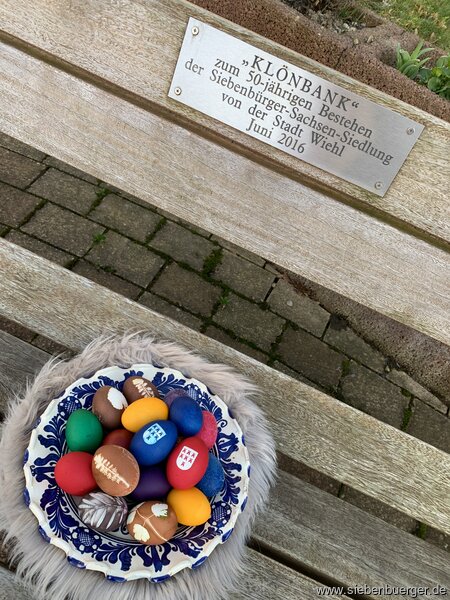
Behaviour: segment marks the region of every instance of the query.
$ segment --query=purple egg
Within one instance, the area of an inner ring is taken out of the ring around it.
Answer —
[[[151,500],[155,500],[163,498],[167,495],[171,488],[171,487],[167,480],[164,470],[158,466],[152,466],[148,467],[141,467],[139,483],[129,497],[140,502]]]
[[[174,388],[167,393],[164,398],[164,402],[168,405],[169,409],[174,400],[179,397],[184,396],[185,396],[189,397],[187,391],[182,388]]]

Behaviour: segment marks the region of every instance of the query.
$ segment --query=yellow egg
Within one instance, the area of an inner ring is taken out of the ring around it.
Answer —
[[[211,517],[211,506],[206,496],[197,488],[193,488],[182,490],[176,489],[172,489],[167,496],[167,501],[175,512],[179,523],[188,526],[197,526],[205,523]]]
[[[121,420],[123,427],[132,432],[136,432],[146,424],[156,420],[167,420],[168,418],[169,411],[168,407],[163,400],[155,397],[145,397],[131,403],[122,414]]]

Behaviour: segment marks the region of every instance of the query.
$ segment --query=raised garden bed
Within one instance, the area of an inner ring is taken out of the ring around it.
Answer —
[[[402,74],[395,67],[396,48],[398,43],[406,50],[411,51],[415,48],[420,40],[418,36],[368,10],[363,10],[353,25],[351,20],[345,27],[345,21],[316,15],[312,19],[281,0],[241,0],[237,3],[233,0],[191,0],[196,4],[343,73],[440,118],[450,122],[450,103]],[[444,50],[436,50],[435,54],[429,54],[433,59],[444,54]],[[344,6],[349,7],[350,3],[346,1]]]

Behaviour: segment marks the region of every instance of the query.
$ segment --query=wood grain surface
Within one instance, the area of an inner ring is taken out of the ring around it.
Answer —
[[[327,587],[279,563],[252,550],[248,550],[247,563],[249,567],[248,576],[241,579],[241,586],[237,592],[230,597],[234,600],[272,600],[276,599],[283,600],[318,600],[317,587]],[[347,597],[340,595],[331,596],[337,599]]]
[[[49,358],[47,353],[5,332],[0,331],[0,413],[5,413],[7,403],[12,394],[19,394],[25,387],[27,381],[32,379]]]
[[[286,558],[301,569],[313,570],[330,580],[348,586],[358,583],[377,587],[383,582],[393,586],[434,588],[437,584],[450,590],[450,570],[448,553],[388,524],[356,507],[321,490],[281,470],[276,485],[272,492],[267,510],[257,518],[253,532],[253,544],[275,552],[280,559]],[[0,337],[0,355],[3,359],[0,371],[0,387],[8,391],[7,400],[22,389],[26,382],[30,370],[22,367],[25,359],[38,368],[49,359],[50,355],[4,332]],[[257,584],[248,579],[244,582],[240,593],[251,599],[252,584],[270,590],[270,576],[274,575],[272,562],[250,551],[250,562],[260,561],[260,567],[254,566],[254,573],[258,573]],[[367,594],[371,598],[389,598],[385,596]]]
[[[280,556],[296,562],[301,568],[319,572],[331,580],[350,586],[360,583],[379,588],[383,583],[403,587],[428,587],[432,589],[438,585],[450,588],[450,558],[447,552],[393,526],[372,515],[285,472],[281,472],[264,516],[256,521],[253,534],[257,541],[278,552]],[[388,600],[390,596],[367,594],[371,598],[384,598]],[[430,598],[440,596],[430,594]]]
[[[157,338],[174,340],[214,361],[229,364],[255,381],[263,389],[257,400],[268,416],[280,451],[306,464],[445,532],[450,534],[450,455],[393,428],[308,386],[274,370],[170,319],[150,310],[0,238],[0,260],[3,272],[0,282],[1,311],[4,316],[69,347],[79,350],[91,340],[104,333],[143,328],[153,333]],[[52,310],[47,310],[50,295],[52,299]]]
[[[117,94],[133,93],[136,100],[152,110],[170,113],[171,118],[180,119],[196,130],[221,137],[222,143],[228,143],[259,160],[270,160],[273,168],[282,169],[287,175],[342,194],[360,205],[388,216],[406,225],[411,225],[438,239],[450,241],[448,191],[444,175],[447,163],[450,126],[445,122],[255,34],[183,0],[122,0],[115,2],[108,0],[89,0],[78,2],[35,0],[31,3],[26,0],[4,0],[0,5],[0,28],[9,35],[49,54],[52,61],[58,60],[112,85]],[[313,166],[289,156],[168,98],[167,94],[189,16],[198,18],[270,53],[426,125],[424,131],[386,196],[380,198]],[[28,143],[26,132],[18,130],[19,137]]]
[[[30,143],[166,210],[294,272],[304,276],[445,343],[450,340],[449,253],[325,195],[175,124],[57,69],[5,44],[0,51],[0,71],[5,83],[0,89],[0,122],[7,133],[26,139]]]

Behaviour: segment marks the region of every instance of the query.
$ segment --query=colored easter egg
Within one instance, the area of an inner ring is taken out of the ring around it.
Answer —
[[[102,492],[93,492],[82,498],[78,506],[79,514],[82,521],[88,526],[101,531],[117,531],[125,521],[128,514],[128,506],[124,498],[111,496]]]
[[[187,437],[193,436],[199,432],[202,426],[203,420],[202,410],[195,400],[187,396],[181,396],[174,399],[170,407],[169,414],[170,420],[175,423],[180,434],[181,435]]]
[[[126,429],[115,429],[106,435],[103,440],[102,445],[115,445],[123,447],[129,449],[130,444],[134,434]]]
[[[153,421],[160,420],[167,420],[169,412],[167,405],[162,400],[155,397],[145,397],[135,401],[127,407],[122,415],[122,424],[128,431],[136,432],[145,425]]]
[[[92,460],[92,473],[99,488],[106,493],[112,496],[124,496],[130,494],[136,487],[138,483],[140,474],[138,463],[134,457],[129,451],[122,447],[114,445],[102,446],[96,451]]]
[[[185,389],[181,388],[175,388],[171,390],[164,396],[164,400],[167,405],[168,405],[169,409],[171,405],[175,399],[181,396],[188,396],[188,394]]]
[[[216,442],[218,433],[218,429],[217,422],[213,414],[206,410],[202,410],[202,425],[200,431],[195,435],[198,437],[204,442],[208,449],[212,448]]]
[[[127,521],[127,527],[130,534],[135,540],[147,545],[153,545],[162,544],[172,538],[177,530],[178,524],[177,517],[173,508],[164,502],[158,501],[147,501],[138,505],[130,511]]]
[[[64,491],[71,495],[79,496],[83,496],[94,490],[98,486],[91,472],[92,455],[86,452],[75,451],[64,455],[56,462],[54,474],[57,485]]]
[[[178,433],[176,425],[172,422],[167,420],[157,420],[146,424],[134,434],[129,450],[134,456],[140,465],[147,466],[154,465],[162,461],[167,457],[174,447],[177,441]]]
[[[171,488],[171,487],[167,480],[164,469],[159,466],[151,466],[149,467],[142,467],[140,470],[140,477],[139,482],[134,491],[130,494],[130,498],[139,502],[154,499],[161,499],[166,497]]]
[[[204,524],[211,517],[211,506],[206,496],[197,488],[192,488],[183,490],[175,489],[171,490],[168,495],[167,501],[174,510],[177,516],[178,521],[181,525],[192,526],[196,526]]]
[[[131,376],[126,379],[123,386],[123,392],[128,402],[131,403],[141,398],[148,397],[153,397],[160,398],[157,387],[150,381],[140,376]]]
[[[201,480],[196,485],[197,488],[205,494],[205,496],[210,497],[214,496],[223,489],[225,481],[225,476],[224,471],[219,459],[211,453],[209,453],[209,458],[207,470]]]
[[[128,403],[124,395],[117,389],[111,386],[103,386],[97,390],[94,396],[92,406],[92,412],[96,415],[103,426],[108,429],[115,429],[121,426],[121,415],[127,407]]]
[[[99,420],[92,412],[84,409],[80,409],[73,412],[69,417],[66,424],[66,432],[65,430],[67,445],[71,451],[80,451],[93,453],[99,446],[103,438],[103,430]]]
[[[208,451],[204,443],[199,438],[191,437],[183,440],[176,446],[169,456],[167,463],[166,470],[167,479],[173,488],[180,489],[187,489],[196,485],[201,479],[205,473],[208,465]]]

